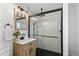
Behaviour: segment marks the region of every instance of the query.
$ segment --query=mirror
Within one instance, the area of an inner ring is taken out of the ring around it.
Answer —
[[[24,23],[24,19],[18,19],[20,20],[16,20],[16,29],[25,29]]]
[[[17,9],[14,9],[14,18],[15,22],[14,20],[15,30],[27,30],[28,28],[28,18],[27,14],[22,8],[18,7]],[[19,9],[19,10],[18,11],[18,9]]]

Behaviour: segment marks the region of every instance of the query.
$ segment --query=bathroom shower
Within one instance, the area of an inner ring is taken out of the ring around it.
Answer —
[[[35,26],[38,20],[38,18],[37,20],[34,16],[33,18],[33,36],[35,39]]]
[[[58,55],[62,55],[63,54],[62,50],[63,52],[62,46],[62,42],[63,44],[62,39],[62,25],[61,27],[62,19],[62,8],[58,9],[55,11],[56,10],[46,12],[42,12],[42,7],[41,9],[41,13],[38,14],[34,16],[30,17],[30,37],[38,39],[37,40],[37,55],[47,55],[45,54],[49,55],[47,54],[51,55],[55,55],[53,54],[60,56]],[[48,51],[50,52],[47,52]]]

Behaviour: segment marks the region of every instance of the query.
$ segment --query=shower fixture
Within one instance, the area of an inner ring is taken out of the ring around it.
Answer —
[[[38,16],[42,17],[46,15],[44,14],[42,14],[43,12],[43,8],[41,8],[41,14],[41,15]]]
[[[39,20],[34,17],[32,17],[33,19],[33,24],[37,24],[35,23]]]

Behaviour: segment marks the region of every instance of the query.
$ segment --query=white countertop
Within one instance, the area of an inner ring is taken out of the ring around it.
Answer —
[[[16,43],[21,44],[23,45],[32,41],[37,40],[34,38],[27,38],[22,40],[18,39],[16,39],[12,42]]]

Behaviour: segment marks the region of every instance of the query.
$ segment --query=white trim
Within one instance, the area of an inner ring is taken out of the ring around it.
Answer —
[[[63,6],[63,56],[68,56],[68,3],[64,3]]]

